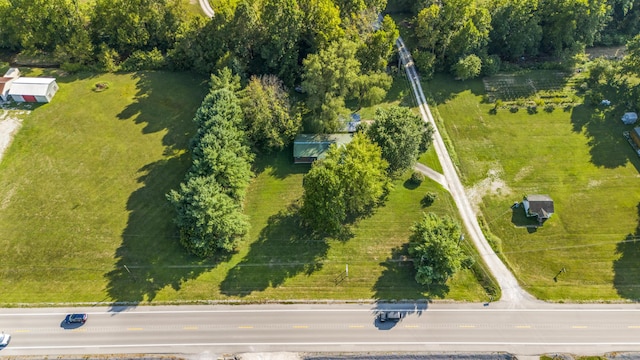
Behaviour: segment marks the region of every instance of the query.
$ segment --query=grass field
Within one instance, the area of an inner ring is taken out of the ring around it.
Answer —
[[[299,230],[294,209],[302,191],[301,180],[308,167],[292,165],[289,152],[260,158],[256,165],[256,177],[249,190],[245,212],[251,217],[252,229],[235,254],[223,258],[202,260],[185,255],[178,243],[172,220],[174,213],[163,195],[181,182],[191,159],[185,150],[194,129],[191,119],[206,92],[206,79],[189,74],[153,73],[93,75],[58,77],[60,88],[52,103],[33,108],[0,165],[0,246],[3,250],[0,278],[3,287],[1,304],[84,302],[178,302],[209,299],[258,301],[292,299],[450,299],[474,301],[486,301],[486,292],[470,270],[461,271],[446,286],[427,288],[415,285],[411,263],[400,254],[413,222],[419,219],[423,210],[456,215],[454,204],[448,194],[429,179],[417,188],[405,184],[407,177],[398,180],[386,204],[372,216],[357,223],[345,239],[314,239]],[[439,199],[430,207],[424,210],[419,202],[426,191],[436,191]],[[107,83],[108,89],[94,92],[95,83]],[[31,75],[57,75],[24,69]],[[344,273],[348,263],[349,277]]]
[[[180,184],[190,160],[184,150],[193,128],[191,120],[206,91],[204,79],[189,74],[144,73],[140,74],[58,77],[60,89],[52,102],[34,109],[27,118],[0,165],[0,223],[3,258],[0,274],[3,290],[2,302],[49,302],[110,300],[118,290],[111,272],[115,266],[144,264],[164,267],[173,263],[196,262],[183,256],[180,248],[172,238],[176,231],[170,221],[173,212],[164,199],[164,193]],[[110,88],[102,92],[93,92],[96,82],[107,82]],[[182,274],[167,274],[176,283]]]
[[[447,132],[454,145],[464,182],[471,194],[476,194],[478,207],[491,231],[502,240],[502,257],[506,259],[524,287],[539,298],[558,301],[614,301],[640,299],[640,242],[635,241],[639,237],[640,161],[621,134],[633,126],[621,124],[620,117],[626,109],[619,107],[596,109],[580,104],[567,110],[559,109],[534,113],[521,110],[514,113],[505,108],[492,113],[493,104],[485,102],[487,93],[481,80],[459,82],[442,76],[427,84]],[[512,203],[522,200],[524,194],[549,194],[555,200],[555,215],[541,227],[526,227],[532,223],[524,217],[522,208],[511,210]],[[535,71],[524,75],[541,85],[550,74],[543,71]],[[567,273],[559,273],[563,267]]]

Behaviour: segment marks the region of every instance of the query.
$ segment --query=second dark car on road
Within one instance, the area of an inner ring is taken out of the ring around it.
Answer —
[[[65,319],[66,324],[67,323],[85,323],[88,317],[89,316],[85,313],[76,313],[72,314],[68,314]]]

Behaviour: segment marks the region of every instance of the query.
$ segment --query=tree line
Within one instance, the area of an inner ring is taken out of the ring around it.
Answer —
[[[414,58],[423,75],[428,76],[435,72],[450,72],[462,79],[491,74],[499,70],[502,62],[517,64],[533,60],[540,66],[554,66],[568,68],[572,65],[572,57],[581,52],[588,46],[599,45],[623,45],[640,31],[640,1],[636,0],[490,0],[486,1],[466,0],[425,0],[417,1],[399,0],[399,10],[410,9],[412,30],[417,44]]]
[[[303,61],[310,55],[329,50],[332,45],[348,61],[358,60],[361,74],[383,71],[398,30],[390,17],[382,23],[382,33],[371,28],[378,14],[387,8],[387,0],[240,0],[235,6],[232,1],[219,6],[213,19],[189,16],[181,0],[97,0],[86,2],[75,0],[0,0],[0,47],[14,52],[31,51],[46,52],[61,64],[74,68],[89,66],[107,70],[153,68],[194,69],[210,74],[227,66],[247,80],[251,75],[274,74],[290,86],[303,80]],[[481,70],[486,72],[497,67],[496,61],[514,62],[524,58],[543,56],[566,57],[587,46],[596,44],[621,45],[640,32],[640,0],[395,0],[389,10],[408,13],[416,43],[416,60],[425,74],[434,71],[455,71],[457,63],[468,64],[467,68],[458,65],[458,71],[472,67],[479,58]],[[326,52],[319,60],[329,60]],[[352,57],[342,51],[355,52]],[[364,88],[349,81],[350,86]]]

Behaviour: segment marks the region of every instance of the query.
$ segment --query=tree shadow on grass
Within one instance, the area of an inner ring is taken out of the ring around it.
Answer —
[[[634,234],[630,234],[621,242],[617,244],[616,252],[620,257],[614,261],[613,267],[614,273],[614,278],[613,282],[618,294],[623,298],[636,301],[640,301],[640,214],[640,204],[637,205],[638,215],[638,225]]]
[[[191,163],[190,155],[183,152],[195,130],[193,115],[206,93],[202,80],[189,73],[142,72],[131,75],[137,79],[137,93],[134,100],[117,116],[124,121],[134,120],[136,124],[144,124],[142,135],[163,132],[164,158],[150,163],[138,169],[138,182],[141,186],[130,195],[127,204],[129,215],[127,226],[122,233],[122,243],[115,253],[115,268],[104,275],[108,282],[106,291],[113,304],[112,311],[121,311],[125,308],[116,305],[133,305],[154,300],[160,290],[169,287],[178,291],[184,282],[194,278],[214,267],[216,263],[225,259],[201,259],[188,255],[179,243],[177,227],[172,222],[176,212],[164,196],[171,190],[178,187]]]
[[[475,95],[484,96],[486,93],[483,82],[477,79],[465,81],[455,80],[452,75],[440,74],[435,74],[432,80],[427,82],[421,82],[423,88],[429,104],[436,105],[444,104],[454,99],[461,93],[465,91],[469,91]]]
[[[168,286],[175,290],[179,290],[184,282],[197,277],[202,273],[211,270],[218,262],[226,260],[226,257],[204,260],[187,254],[179,242],[177,229],[171,220],[175,214],[175,210],[165,198],[164,194],[177,187],[178,178],[165,176],[169,174],[184,174],[186,155],[182,159],[174,158],[150,164],[139,170],[142,174],[138,180],[145,185],[130,195],[126,210],[130,212],[128,224],[122,235],[123,240],[115,255],[116,260],[115,269],[104,275],[108,280],[107,292],[115,305],[122,304],[133,305],[143,302],[153,301],[159,291]],[[117,311],[115,306],[112,310]]]
[[[160,131],[166,131],[163,141],[168,153],[175,149],[182,149],[186,148],[188,138],[193,135],[195,124],[192,120],[196,110],[200,105],[206,94],[206,81],[200,76],[186,72],[177,73],[157,71],[132,73],[132,77],[138,80],[136,85],[137,89],[135,100],[118,114],[118,118],[122,120],[133,119],[136,124],[144,124],[143,135]],[[185,126],[184,121],[189,122],[189,126]],[[185,110],[188,115],[185,120]]]
[[[269,218],[267,224],[261,231],[257,240],[252,244],[248,253],[240,263],[230,270],[227,276],[220,285],[221,292],[226,295],[244,297],[256,292],[263,291],[269,288],[276,288],[280,286],[288,279],[301,274],[309,275],[322,268],[329,246],[323,238],[308,235],[306,231],[299,226],[300,221],[297,207],[292,205]]]
[[[256,175],[258,175],[266,171],[268,171],[270,175],[278,179],[284,179],[293,174],[305,174],[311,169],[311,164],[293,164],[293,153],[292,144],[279,152],[271,153],[260,153],[256,158],[253,165],[253,170]]]
[[[449,288],[446,284],[425,286],[418,284],[415,280],[415,271],[413,261],[406,258],[407,248],[408,244],[404,244],[403,248],[397,248],[392,251],[391,257],[380,263],[385,269],[374,285],[374,297],[377,302],[385,302],[407,300],[427,300],[435,298],[443,298],[449,293]]]
[[[591,162],[597,166],[611,169],[624,166],[630,161],[640,172],[640,163],[637,156],[623,135],[623,131],[632,129],[629,125],[624,125],[619,119],[621,115],[617,116],[620,111],[614,107],[604,110],[595,109],[585,105],[580,105],[573,108],[571,118],[574,132],[584,132],[588,140],[588,144],[590,148]]]

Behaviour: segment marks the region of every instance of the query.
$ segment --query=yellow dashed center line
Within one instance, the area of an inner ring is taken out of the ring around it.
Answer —
[[[186,326],[182,328],[185,330],[198,330],[198,327],[196,326]]]
[[[408,328],[417,328],[420,326],[414,325],[406,325],[403,327]]]
[[[460,325],[460,328],[475,328],[475,325]]]
[[[572,326],[572,328],[576,329],[580,329],[587,328],[587,326]]]
[[[293,328],[297,328],[302,329],[308,328],[308,326],[304,325],[295,325],[297,326],[293,326]]]
[[[632,326],[628,326],[628,328],[639,329],[640,329],[640,326],[634,325],[630,325]]]
[[[22,329],[20,330],[16,330],[15,333],[26,333],[30,331],[31,330]]]
[[[73,329],[70,331],[75,332],[84,332],[87,330],[85,329]]]
[[[143,328],[137,327],[135,328],[127,328],[127,330],[132,331],[139,331],[143,330]]]
[[[514,327],[523,329],[526,328],[527,328],[527,329],[532,327],[528,325],[519,325]]]
[[[254,327],[252,326],[240,326],[237,328],[244,329],[251,329]]]
[[[364,328],[364,326],[362,325],[349,325],[349,328]]]

